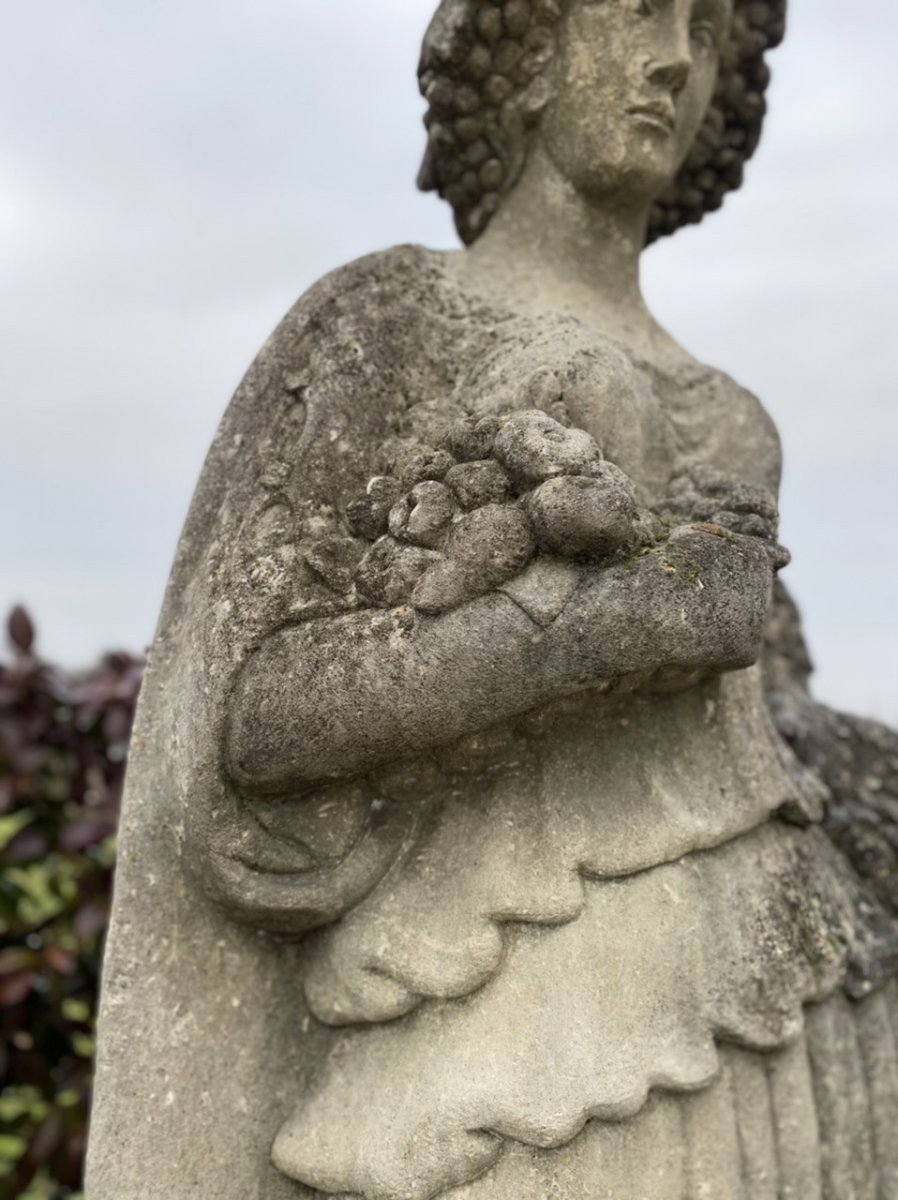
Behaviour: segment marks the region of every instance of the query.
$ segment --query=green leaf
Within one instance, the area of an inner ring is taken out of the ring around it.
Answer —
[[[47,1115],[50,1108],[37,1088],[29,1087],[13,1087],[5,1090],[0,1096],[0,1122],[8,1124],[26,1117],[34,1124],[40,1123]]]
[[[73,998],[68,998],[63,1000],[62,1005],[62,1014],[68,1020],[77,1023],[85,1023],[90,1020],[91,1012],[89,1007],[84,1001]]]
[[[95,1040],[90,1036],[83,1033],[75,1033],[72,1037],[72,1046],[74,1051],[79,1057],[88,1058],[92,1058],[95,1051]]]
[[[24,1155],[27,1149],[27,1142],[23,1138],[12,1135],[0,1135],[0,1159],[4,1159],[7,1161],[16,1161]]]
[[[4,850],[15,837],[33,820],[34,814],[29,810],[23,810],[0,817],[0,851]]]

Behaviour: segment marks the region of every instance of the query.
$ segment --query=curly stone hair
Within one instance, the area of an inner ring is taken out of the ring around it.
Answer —
[[[423,190],[435,190],[452,205],[459,235],[469,245],[482,233],[521,173],[526,157],[528,136],[546,99],[535,87],[556,51],[556,26],[572,0],[443,0],[425,36],[419,72],[420,88],[429,105],[425,120],[429,141],[417,184]],[[784,36],[786,0],[736,0],[731,36],[723,51],[717,86],[709,111],[684,165],[666,193],[651,207],[647,244],[719,208],[727,192],[741,186],[744,165],[758,146],[766,106],[765,93],[771,75],[763,57]]]

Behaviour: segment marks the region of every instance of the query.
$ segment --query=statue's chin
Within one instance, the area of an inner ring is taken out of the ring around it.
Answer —
[[[578,193],[594,207],[612,209],[624,206],[628,209],[648,209],[670,186],[676,176],[681,158],[672,133],[647,127],[641,135],[629,137],[614,153],[609,154],[607,145],[588,157],[581,152],[573,161],[561,161],[553,155],[556,167]],[[638,126],[633,128],[638,135]]]

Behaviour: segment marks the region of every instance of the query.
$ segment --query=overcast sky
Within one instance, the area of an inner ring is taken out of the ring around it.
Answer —
[[[45,653],[78,666],[110,646],[140,650],[149,642],[174,546],[203,456],[228,397],[265,337],[294,299],[325,271],[361,254],[400,241],[455,245],[447,210],[412,186],[423,144],[415,72],[419,41],[435,0],[53,0],[13,5],[6,0],[0,54],[0,506],[3,523],[0,610],[22,600],[34,611]],[[694,354],[726,369],[760,395],[780,426],[787,451],[782,531],[796,558],[786,576],[802,605],[818,669],[817,693],[839,706],[898,722],[896,383],[898,376],[898,172],[896,150],[898,7],[893,0],[793,0],[789,39],[775,57],[770,120],[745,189],[699,229],[684,231],[645,255],[645,286],[655,312]]]

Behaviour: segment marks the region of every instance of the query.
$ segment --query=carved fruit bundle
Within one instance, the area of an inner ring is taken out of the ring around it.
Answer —
[[[373,542],[356,568],[355,587],[365,602],[382,608],[407,604],[432,615],[455,608],[506,583],[524,569],[538,551],[568,558],[607,559],[634,542],[638,516],[632,484],[618,468],[604,461],[599,447],[587,432],[569,428],[539,409],[496,416],[472,417],[455,424],[439,447],[407,442],[396,455],[391,475],[372,478],[364,495],[346,507],[350,532]]]

